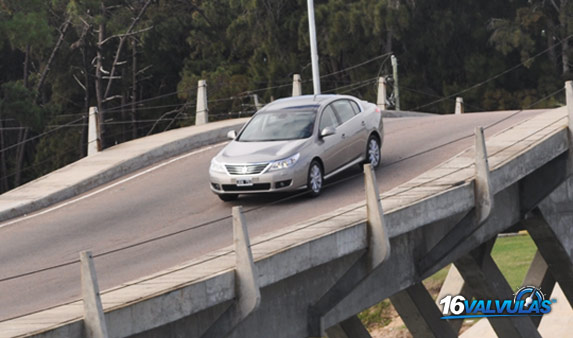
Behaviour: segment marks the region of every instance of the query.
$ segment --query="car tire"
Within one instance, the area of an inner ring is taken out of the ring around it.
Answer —
[[[310,164],[307,179],[307,185],[309,193],[311,197],[315,197],[319,195],[322,191],[324,180],[322,167],[319,161],[313,160]]]
[[[368,140],[367,144],[366,153],[365,155],[366,159],[364,163],[370,163],[373,168],[376,168],[380,166],[381,160],[380,142],[376,136],[372,135],[371,135]]]
[[[226,202],[231,201],[233,201],[237,199],[238,198],[238,194],[218,194],[218,196],[221,200]]]

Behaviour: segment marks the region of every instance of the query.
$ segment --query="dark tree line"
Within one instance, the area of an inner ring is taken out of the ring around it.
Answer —
[[[0,0],[0,193],[85,156],[88,107],[95,106],[103,113],[104,147],[152,133],[193,123],[196,87],[198,79],[206,79],[209,87],[211,119],[221,119],[253,110],[253,94],[257,94],[262,102],[289,95],[292,74],[302,74],[304,92],[312,92],[306,0]],[[571,77],[573,20],[573,0],[528,0],[480,1],[458,0],[315,0],[315,7],[323,92],[345,92],[371,100],[376,98],[375,78],[391,74],[389,54],[393,53],[399,59],[401,108],[444,113],[453,111],[453,99],[443,99],[462,91],[467,111],[524,108],[556,91]],[[539,104],[554,107],[563,97],[553,96]]]

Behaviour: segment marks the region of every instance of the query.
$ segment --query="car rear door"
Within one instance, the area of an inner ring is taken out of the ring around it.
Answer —
[[[354,107],[351,105],[351,101],[346,99],[342,99],[333,102],[332,105],[340,120],[341,124],[338,128],[340,131],[343,140],[342,141],[344,145],[344,155],[342,156],[340,165],[346,164],[354,160],[363,154],[366,148],[366,130],[364,127],[364,117],[362,112],[356,112]]]

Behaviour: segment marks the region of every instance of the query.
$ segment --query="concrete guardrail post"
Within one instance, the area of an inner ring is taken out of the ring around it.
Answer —
[[[420,274],[424,277],[429,277],[435,267],[439,265],[449,253],[456,249],[457,243],[461,243],[474,231],[486,221],[490,214],[493,207],[493,191],[491,187],[490,173],[488,163],[484,132],[482,127],[478,127],[475,130],[475,178],[474,185],[475,207],[470,210],[444,237],[421,258],[418,267]]]
[[[380,199],[380,195],[374,171],[370,164],[364,164],[366,201],[368,244],[368,249],[331,287],[328,291],[326,291],[316,303],[309,306],[308,313],[308,336],[313,337],[324,336],[324,331],[328,328],[323,327],[323,316],[347,296],[366,278],[388,258],[390,254],[390,245],[388,233],[384,219],[383,211]]]
[[[301,81],[301,77],[300,74],[294,74],[293,76],[292,95],[293,97],[302,95]]]
[[[391,57],[391,62],[393,70],[393,83],[394,83],[393,87],[395,102],[395,110],[399,111],[401,110],[400,105],[399,85],[398,76],[398,64],[397,59],[393,54]]]
[[[199,80],[198,85],[197,93],[196,116],[195,125],[202,125],[208,123],[208,110],[207,89],[207,85],[206,80]]]
[[[565,84],[566,98],[566,102],[568,113],[569,149],[568,172],[568,176],[573,175],[573,81],[567,81]]]
[[[90,251],[84,251],[80,253],[82,291],[84,307],[84,324],[87,338],[107,338],[108,334],[100,296],[98,283],[92,255]]]
[[[255,107],[257,111],[261,109],[264,106],[260,103],[259,98],[257,94],[254,94],[252,95]]]
[[[236,259],[235,282],[235,301],[209,328],[201,337],[226,337],[238,324],[259,307],[261,298],[258,282],[258,274],[256,266],[253,259],[248,232],[241,205],[232,208],[234,241]]]
[[[257,309],[260,303],[261,296],[257,280],[258,274],[252,255],[250,242],[246,223],[243,215],[241,206],[235,206],[232,210],[233,220],[234,240],[236,259],[236,272],[238,297],[240,318],[244,318],[252,312]]]
[[[387,96],[386,85],[386,81],[385,77],[379,77],[378,83],[378,87],[377,104],[378,108],[382,110],[387,110]]]
[[[380,195],[374,171],[370,164],[365,164],[364,167],[367,215],[367,221],[369,229],[369,247],[368,251],[369,255],[369,265],[372,270],[378,266],[390,256],[390,245],[388,233],[384,220],[383,211],[380,198]]]
[[[476,173],[475,186],[475,198],[477,223],[480,224],[484,222],[489,216],[493,207],[493,194],[491,186],[490,174],[484,132],[483,127],[477,127],[475,130],[475,169]]]
[[[100,129],[99,125],[100,115],[96,107],[89,107],[88,124],[88,133],[87,152],[87,156],[93,155],[101,151],[101,140]]]
[[[459,115],[464,114],[464,104],[463,99],[462,97],[458,97],[456,98],[455,111],[455,115]]]

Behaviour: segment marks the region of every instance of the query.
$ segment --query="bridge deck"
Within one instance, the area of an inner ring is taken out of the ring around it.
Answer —
[[[154,275],[134,281],[102,292],[102,301],[112,336],[124,336],[147,330],[231,300],[235,297],[234,274],[235,259],[232,248],[225,248]],[[259,287],[264,287],[311,268],[367,248],[367,238],[365,220],[366,211],[364,202],[360,202],[293,226],[255,238],[251,241],[253,254],[259,273]],[[450,160],[408,182],[382,194],[382,203],[390,236],[395,237],[435,221],[469,210],[474,204],[473,181],[474,177],[473,158],[473,149],[468,149]],[[567,150],[567,110],[561,107],[518,124],[488,139],[487,144],[494,191],[500,191]],[[66,336],[74,336],[82,331],[81,320],[83,316],[83,303],[79,301],[0,323],[0,337],[15,336],[54,330]],[[535,148],[539,150],[533,154],[529,152]]]

